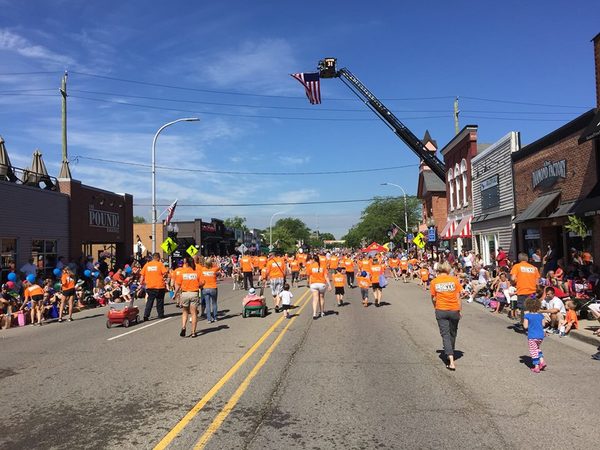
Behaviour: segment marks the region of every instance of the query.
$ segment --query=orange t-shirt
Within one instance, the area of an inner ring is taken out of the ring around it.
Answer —
[[[365,271],[369,272],[370,271],[371,261],[367,259],[365,259],[358,262],[358,265],[361,271]]]
[[[359,276],[357,279],[358,286],[363,289],[367,289],[371,287],[371,282],[368,276],[367,277],[363,277]]]
[[[329,269],[330,269],[334,270],[338,268],[339,262],[339,260],[337,256],[331,256],[329,262]]]
[[[289,264],[290,264],[290,270],[293,272],[298,272],[300,269],[300,263],[296,260],[291,260]]]
[[[258,268],[261,269],[265,267],[267,263],[268,258],[267,257],[263,255],[258,258]]]
[[[514,265],[511,271],[511,275],[516,282],[516,287],[517,295],[530,295],[535,293],[540,276],[538,269],[534,266],[526,262],[522,262]]]
[[[198,272],[190,267],[184,267],[178,274],[175,282],[180,287],[182,291],[187,292],[195,292],[199,291],[201,285],[200,278]]]
[[[345,283],[345,278],[346,278],[343,274],[339,273],[336,273],[333,275],[334,287],[344,287]]]
[[[349,258],[344,260],[343,264],[345,268],[346,272],[354,272],[355,268],[354,267],[354,262],[350,259]]]
[[[431,295],[435,298],[435,309],[440,310],[461,311],[460,296],[461,288],[460,281],[454,276],[445,274],[441,274],[432,280],[430,288]]]
[[[568,309],[566,313],[566,322],[574,322],[573,327],[573,328],[578,329],[578,320],[576,311]]]
[[[318,256],[319,260],[319,263],[322,268],[327,269],[328,263],[328,261],[325,256],[321,255]]]
[[[296,259],[301,263],[299,264],[306,264],[307,258],[307,254],[303,253],[299,253],[296,255]]]
[[[217,277],[219,269],[214,267],[210,269],[205,267],[201,267],[199,274],[201,278],[204,282],[203,288],[213,289],[217,289]]]
[[[421,268],[423,269],[420,269],[420,274],[422,282],[423,281],[427,281],[429,278],[429,270],[425,268]]]
[[[252,261],[250,257],[248,256],[243,256],[241,259],[241,264],[242,272],[252,272],[253,270]]]
[[[63,291],[73,289],[75,288],[75,283],[74,279],[70,277],[71,276],[64,272],[61,276],[61,287]]]
[[[404,271],[408,270],[408,261],[404,259],[403,259],[401,260],[400,261],[400,266],[401,270],[405,270]]]
[[[164,275],[168,273],[167,269],[162,262],[158,261],[151,261],[146,263],[142,269],[141,274],[144,278],[145,283],[147,289],[165,289],[166,285],[165,286]]]
[[[267,268],[267,274],[270,280],[271,279],[284,278],[285,274],[285,265],[284,261],[280,258],[272,258],[268,260],[266,268]]]
[[[400,261],[399,259],[395,258],[391,258],[388,260],[388,264],[390,268],[395,268],[399,267]]]
[[[33,284],[25,289],[25,300],[27,300],[32,298],[36,296],[43,296],[44,292],[42,288],[38,285],[37,284]]]
[[[377,264],[373,264],[370,268],[371,278],[372,282],[375,283],[379,283],[379,277],[384,273],[383,268],[381,265]]]
[[[313,261],[313,262],[307,264],[307,273],[309,277],[310,284],[315,283],[321,283],[326,284],[326,268],[321,267],[319,263]]]

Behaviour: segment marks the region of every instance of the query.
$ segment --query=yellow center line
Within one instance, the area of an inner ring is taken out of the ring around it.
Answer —
[[[269,337],[285,318],[281,316],[258,340],[226,373],[202,398],[163,438],[154,448],[154,450],[162,450],[166,448],[185,427],[202,409],[236,373],[241,367],[255,352],[265,340]],[[295,305],[298,305],[311,291],[307,290],[300,298]]]
[[[252,379],[256,376],[267,361],[291,325],[298,316],[293,316],[268,349],[234,393],[219,414],[215,418],[208,428],[200,438],[194,447],[194,450],[199,450],[203,449],[214,434],[221,426],[238,402],[249,386]],[[310,296],[307,301],[302,305],[298,311],[298,315],[306,305],[310,303]]]

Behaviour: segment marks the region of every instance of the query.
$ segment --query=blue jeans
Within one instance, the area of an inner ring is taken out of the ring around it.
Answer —
[[[217,289],[211,288],[202,288],[202,298],[205,302],[206,306],[206,317],[207,321],[212,321],[217,319],[217,310],[218,312],[217,303],[217,299],[218,293]]]

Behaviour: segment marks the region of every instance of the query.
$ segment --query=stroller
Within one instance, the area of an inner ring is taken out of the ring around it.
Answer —
[[[131,301],[122,303],[112,302],[108,302],[109,310],[107,316],[106,327],[111,328],[112,324],[122,324],[126,329],[132,323],[139,323],[139,308],[134,305],[134,298]]]
[[[265,298],[262,296],[256,295],[254,290],[255,289],[251,288],[247,296],[242,300],[243,306],[242,317],[245,318],[249,316],[258,314],[261,317],[265,317],[267,312],[267,308]]]

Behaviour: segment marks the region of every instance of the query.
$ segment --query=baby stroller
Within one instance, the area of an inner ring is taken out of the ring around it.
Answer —
[[[122,303],[110,302],[108,303],[109,309],[107,316],[106,327],[111,328],[112,324],[122,324],[126,329],[132,323],[139,323],[139,308],[133,305],[134,301],[133,299],[129,302]]]
[[[243,306],[242,317],[245,318],[252,315],[258,315],[261,317],[266,317],[267,308],[265,300],[263,296],[256,295],[255,291],[252,287],[247,296],[243,300]]]

